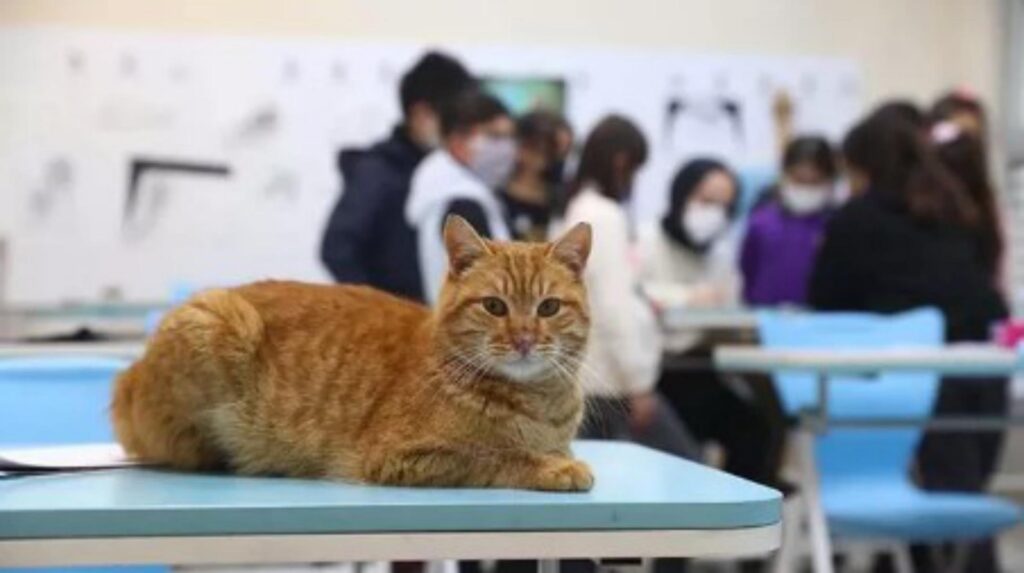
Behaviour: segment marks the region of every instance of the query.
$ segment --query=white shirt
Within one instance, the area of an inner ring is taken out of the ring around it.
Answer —
[[[731,307],[737,304],[739,289],[739,277],[735,268],[734,243],[729,236],[722,239],[706,253],[697,253],[673,241],[658,224],[640,229],[639,237],[640,273],[644,294],[662,308],[674,310],[704,306],[693,297],[697,289],[710,289],[719,293],[722,307]],[[676,330],[665,333],[665,350],[673,352],[682,352],[696,346],[701,340],[702,332],[689,330]]]
[[[625,211],[619,204],[590,188],[584,188],[568,205],[565,224],[568,228],[580,222],[589,222],[593,229],[593,242],[584,277],[587,285],[592,322],[592,326],[582,374],[584,389],[587,394],[611,397],[627,397],[651,391],[658,378],[662,346],[658,326],[652,309],[640,295],[638,274],[632,261],[628,219]]]
[[[447,270],[448,262],[442,234],[443,219],[451,202],[457,200],[470,200],[480,205],[486,215],[492,240],[508,240],[510,236],[500,203],[493,192],[463,165],[459,163],[444,149],[434,151],[419,164],[412,178],[410,193],[405,206],[405,216],[407,221],[417,232],[420,269],[427,303],[436,303]]]

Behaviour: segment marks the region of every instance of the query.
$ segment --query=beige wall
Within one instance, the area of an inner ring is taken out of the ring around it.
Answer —
[[[925,100],[954,85],[971,85],[989,100],[998,95],[999,0],[460,0],[181,0],[0,0],[0,24],[50,24],[158,31],[276,35],[496,43],[594,44],[603,46],[664,47],[698,51],[842,56],[857,60],[864,70],[869,101],[897,94]]]

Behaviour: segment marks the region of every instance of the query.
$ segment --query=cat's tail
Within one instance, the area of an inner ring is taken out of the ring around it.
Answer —
[[[221,458],[199,427],[201,413],[232,396],[238,387],[256,380],[259,361],[256,356],[264,338],[265,326],[257,309],[240,295],[228,290],[219,289],[203,292],[167,314],[147,346],[145,355],[117,378],[111,408],[111,414],[118,439],[129,453],[140,458],[183,468],[210,468]]]

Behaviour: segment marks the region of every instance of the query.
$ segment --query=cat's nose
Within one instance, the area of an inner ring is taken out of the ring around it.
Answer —
[[[525,357],[530,353],[535,342],[535,337],[530,334],[520,334],[513,337],[513,346],[515,350]]]

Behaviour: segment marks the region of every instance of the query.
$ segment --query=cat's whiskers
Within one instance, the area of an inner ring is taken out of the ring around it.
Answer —
[[[430,408],[438,402],[451,399],[453,393],[442,390],[447,384],[458,385],[462,379],[469,375],[470,371],[474,366],[474,361],[482,356],[483,352],[478,351],[471,353],[467,353],[459,351],[454,351],[445,355],[443,359],[437,364],[433,377],[432,383],[420,385],[420,394],[425,395],[424,400]]]
[[[476,380],[484,369],[488,367],[486,362],[487,350],[476,350],[471,353],[456,350],[452,351],[451,360],[447,361],[449,363],[454,362],[458,363],[454,369],[448,369],[447,364],[442,366],[442,372],[446,377],[449,382],[459,385],[469,383]]]
[[[470,384],[480,379],[482,374],[486,372],[489,368],[486,358],[486,353],[480,353],[478,360],[473,361],[474,368],[473,368],[457,382],[460,384]]]
[[[613,387],[608,380],[597,372],[586,362],[582,356],[575,356],[565,355],[572,367],[576,369],[578,374],[586,384],[594,388],[609,389]]]
[[[599,387],[603,384],[608,384],[607,380],[598,375],[584,360],[582,356],[561,355],[562,362],[569,362],[571,368],[575,368],[577,377],[584,378],[587,383],[593,383],[592,387]],[[584,395],[584,410],[585,414],[581,423],[581,428],[595,431],[599,433],[608,433],[607,420],[600,416],[595,417],[590,414],[593,410],[592,403],[599,398],[595,395]],[[610,406],[619,414],[626,417],[629,413],[628,407],[625,402],[618,402],[612,401],[605,403]]]
[[[549,363],[555,371],[562,381],[573,382],[577,380],[576,374],[568,366],[561,363],[558,356],[553,356],[549,358]]]

